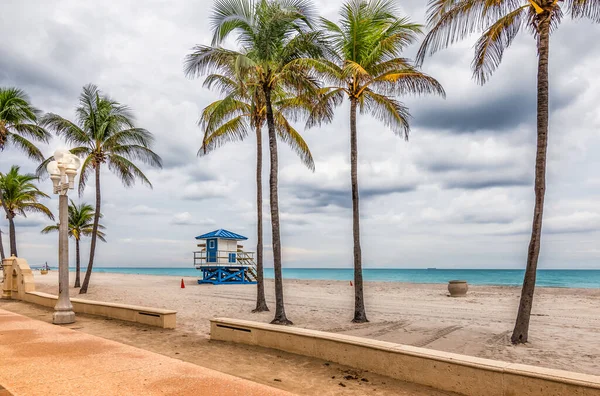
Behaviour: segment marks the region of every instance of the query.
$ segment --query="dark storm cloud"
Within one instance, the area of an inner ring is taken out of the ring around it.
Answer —
[[[460,222],[462,223],[483,224],[509,224],[516,220],[516,216],[500,213],[495,213],[491,211],[487,213],[469,214],[463,215]]]
[[[304,186],[296,185],[286,187],[286,192],[301,202],[301,206],[303,213],[320,212],[325,208],[333,206],[343,208],[352,208],[351,190],[349,186],[347,189],[342,189],[313,186]],[[386,185],[376,186],[367,186],[363,187],[359,186],[359,194],[362,199],[367,200],[381,196],[397,193],[405,193],[417,190],[417,185],[407,184],[406,185],[384,186]]]
[[[50,92],[64,94],[69,92],[64,80],[59,76],[50,68],[41,63],[33,63],[22,58],[0,46],[0,85],[5,86],[15,86],[25,90],[27,92],[33,90],[46,93]]]
[[[439,106],[418,106],[413,110],[414,122],[416,126],[447,131],[454,133],[473,133],[479,131],[507,132],[521,124],[525,123],[534,125],[536,118],[536,93],[533,87],[513,85],[512,81],[507,81],[514,89],[504,92],[482,95],[475,101],[449,100],[445,102],[431,101]],[[550,102],[550,111],[554,112],[568,106],[576,99],[578,92],[567,86],[562,89],[555,89],[551,91]],[[449,92],[447,97],[451,98],[453,92]]]
[[[491,174],[473,177],[472,175],[466,174],[443,182],[444,188],[451,189],[463,189],[472,190],[502,187],[518,187],[529,186],[533,184],[533,180],[526,174],[510,176],[506,176],[495,174]]]

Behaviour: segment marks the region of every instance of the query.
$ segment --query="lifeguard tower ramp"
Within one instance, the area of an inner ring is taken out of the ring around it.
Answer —
[[[202,279],[197,280],[200,285],[206,283],[215,285],[224,284],[256,284],[256,264],[254,260],[254,253],[244,251],[242,246],[237,243],[248,238],[223,229],[219,229],[196,237],[196,240],[204,240],[204,243],[199,243],[198,247],[202,249],[194,252],[194,267],[202,272]]]

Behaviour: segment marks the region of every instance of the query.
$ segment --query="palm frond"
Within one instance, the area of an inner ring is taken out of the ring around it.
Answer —
[[[25,206],[21,207],[24,212],[30,211],[28,212],[40,213],[45,215],[52,220],[55,220],[54,216],[50,210],[44,205],[40,203],[34,202],[36,203],[29,203]]]
[[[48,113],[41,120],[41,125],[47,128],[54,130],[58,136],[62,137],[68,144],[83,145],[88,145],[90,142],[90,136],[79,127],[70,121],[56,114]]]
[[[133,162],[122,156],[115,154],[110,154],[108,157],[108,168],[118,176],[124,186],[130,187],[138,180],[152,189],[152,185],[145,175]]]
[[[392,70],[387,72],[374,78],[372,83],[365,85],[371,89],[389,95],[417,95],[434,94],[445,98],[445,91],[441,84],[434,78],[413,68],[404,68],[406,69]]]
[[[210,132],[206,132],[203,140],[203,144],[197,154],[201,156],[213,151],[228,142],[240,141],[244,139],[248,136],[249,125],[246,117],[240,115],[224,123],[212,131]]]
[[[41,230],[41,233],[44,234],[48,234],[52,232],[56,232],[59,230],[59,226],[57,225],[50,225],[52,226],[47,226]]]
[[[146,147],[150,147],[154,142],[154,137],[150,132],[143,128],[129,128],[127,129],[117,130],[101,144],[105,150],[110,151],[113,146],[120,146],[132,144],[135,145],[140,145]]]
[[[281,112],[275,112],[274,116],[274,120],[276,124],[276,129],[279,139],[285,143],[296,153],[307,168],[314,172],[315,168],[313,157],[307,144],[299,133],[291,126]]]
[[[27,139],[19,135],[12,133],[8,135],[8,139],[12,144],[20,149],[30,158],[39,161],[43,161],[44,157],[42,153],[37,146],[36,146],[31,142]]]
[[[586,18],[591,20],[597,23],[600,23],[600,2],[597,0],[566,0],[566,7],[568,11],[572,18]]]
[[[227,122],[236,117],[244,115],[250,117],[252,112],[252,105],[236,98],[237,94],[234,93],[221,100],[218,100],[208,105],[203,111],[199,122],[199,126],[206,131],[210,133],[224,123]]]
[[[213,11],[211,15],[211,28],[213,32],[212,46],[220,44],[224,40],[234,31],[238,30],[243,41],[250,41],[254,35],[254,31],[252,27],[254,24],[255,1],[247,0],[217,0],[213,7]]]
[[[79,175],[78,190],[78,196],[82,196],[84,191],[87,184],[87,181],[89,177],[91,172],[95,170],[93,163],[93,158],[90,154],[84,158],[81,166]]]
[[[50,210],[38,201],[43,198],[48,198],[48,195],[41,191],[33,182],[39,179],[35,175],[29,174],[20,174],[20,166],[12,166],[9,172],[5,174],[0,173],[0,199],[5,210],[14,214],[19,214],[26,217],[27,212],[37,212],[45,214],[52,219],[54,218]]]
[[[484,30],[501,18],[522,6],[521,0],[505,0],[501,1],[479,0],[430,0],[427,13],[427,24],[430,29],[421,45],[416,57],[417,65],[422,65],[424,58],[465,38],[472,33]]]
[[[25,138],[29,138],[41,142],[47,143],[51,139],[52,135],[48,132],[41,126],[36,124],[24,123],[20,123],[12,125],[13,133],[17,132],[16,133]]]
[[[472,63],[473,72],[473,76],[479,84],[484,84],[497,68],[501,62],[503,55],[505,49],[509,47],[523,25],[525,16],[530,6],[526,5],[518,8],[500,19],[488,28],[478,40],[475,46],[475,57]]]
[[[410,129],[409,122],[410,114],[407,108],[400,102],[391,97],[375,93],[370,90],[366,90],[363,95],[360,104],[361,113],[368,113],[373,115],[376,119],[381,121],[397,135],[403,135],[405,139],[408,139]]]
[[[217,72],[230,69],[232,64],[239,68],[244,69],[250,67],[254,62],[247,56],[239,52],[226,49],[219,47],[213,47],[198,45],[192,48],[192,52],[187,55],[184,61],[184,73],[189,78],[203,75],[209,72]]]
[[[109,155],[116,154],[122,156],[131,160],[137,160],[145,164],[158,168],[162,168],[162,160],[160,156],[152,151],[152,150],[145,146],[133,144],[125,144],[127,145],[112,146]]]

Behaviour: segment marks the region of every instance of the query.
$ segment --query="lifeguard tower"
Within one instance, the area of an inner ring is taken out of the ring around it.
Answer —
[[[253,257],[254,253],[243,251],[243,246],[238,244],[239,241],[247,240],[248,238],[223,229],[219,229],[196,237],[195,239],[202,242],[197,245],[202,250],[194,252],[194,264],[195,268],[202,271],[202,279],[197,280],[199,284],[207,283],[214,284],[256,284],[256,265]]]

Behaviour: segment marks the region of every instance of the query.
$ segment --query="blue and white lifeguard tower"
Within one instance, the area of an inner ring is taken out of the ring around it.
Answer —
[[[256,284],[256,265],[253,258],[254,253],[243,251],[243,246],[238,244],[239,241],[247,240],[249,238],[223,229],[219,229],[196,237],[195,239],[202,242],[197,245],[202,250],[194,252],[194,264],[195,268],[202,271],[202,279],[197,280],[199,284],[207,283],[214,284]]]

